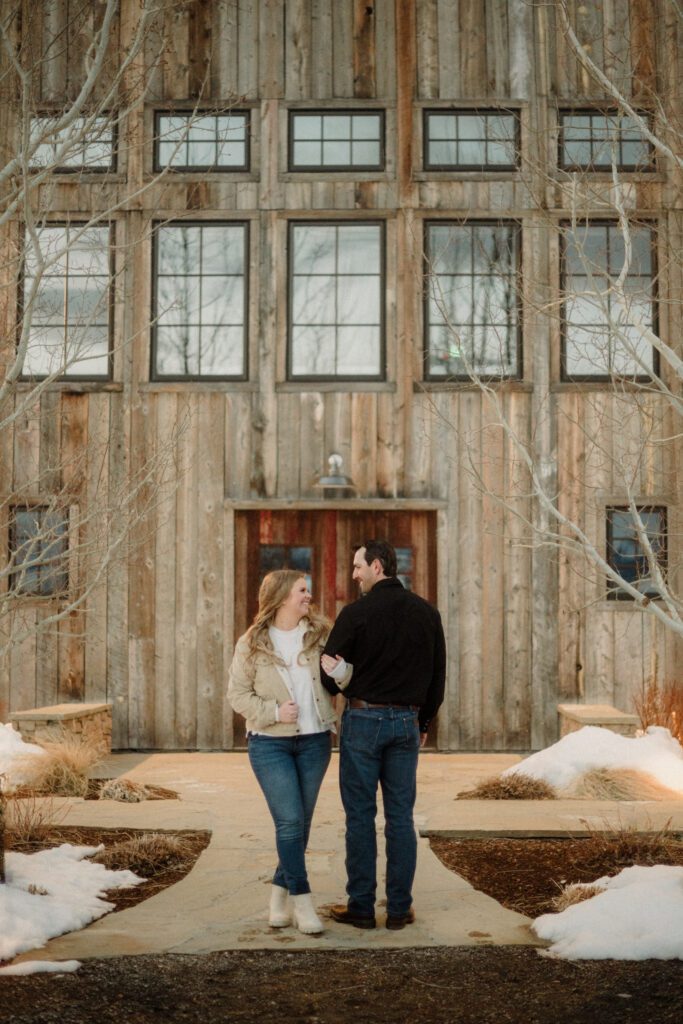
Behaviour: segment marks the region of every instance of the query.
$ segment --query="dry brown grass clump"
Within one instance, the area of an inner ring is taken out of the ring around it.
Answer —
[[[597,768],[585,772],[558,794],[561,798],[628,801],[637,800],[650,800],[681,799],[682,794],[665,786],[650,774],[636,769],[623,769]]]
[[[68,803],[57,807],[52,796],[40,797],[33,792],[21,797],[15,794],[9,794],[5,801],[5,829],[13,845],[28,845],[44,839],[46,835],[62,821],[68,810]]]
[[[120,841],[94,855],[92,860],[105,865],[110,870],[129,870],[145,878],[150,878],[161,871],[175,868],[180,869],[194,859],[189,843],[181,836],[171,836],[160,833],[144,833],[143,835]]]
[[[675,682],[660,683],[655,679],[650,679],[643,687],[640,695],[634,698],[634,705],[643,729],[653,725],[662,726],[669,729],[672,735],[683,745],[683,685]]]
[[[671,829],[670,818],[660,829],[644,832],[634,825],[621,825],[613,826],[606,822],[602,830],[594,829],[584,819],[582,823],[587,827],[588,837],[583,842],[586,855],[585,865],[590,866],[591,859],[602,866],[607,855],[615,868],[609,874],[616,874],[625,867],[636,865],[649,866],[659,864],[674,864],[679,862],[681,843],[680,835]]]
[[[118,779],[110,779],[103,782],[100,787],[98,797],[100,799],[108,799],[125,802],[140,802],[146,800],[150,797],[150,790],[144,785],[125,778]]]
[[[551,901],[553,911],[559,913],[571,906],[585,901],[605,891],[602,887],[595,885],[577,883],[573,883],[565,886],[561,892],[555,897]]]
[[[498,776],[482,781],[472,790],[458,794],[457,799],[517,800],[545,800],[557,798],[557,791],[547,782],[519,773],[503,776]]]
[[[88,790],[89,773],[103,760],[101,748],[93,742],[69,733],[64,732],[52,741],[43,741],[44,755],[26,755],[18,759],[21,772],[24,781],[23,788],[39,794],[50,794],[56,796],[85,797]]]

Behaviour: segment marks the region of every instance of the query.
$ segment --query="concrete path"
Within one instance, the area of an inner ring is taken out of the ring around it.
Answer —
[[[524,916],[507,910],[445,868],[431,851],[427,838],[420,838],[415,889],[416,923],[400,932],[388,931],[383,926],[383,858],[380,854],[378,928],[367,932],[328,921],[323,936],[306,938],[293,928],[269,929],[266,909],[274,861],[273,826],[245,755],[240,753],[114,754],[101,775],[122,776],[176,790],[181,800],[132,803],[73,801],[64,823],[149,829],[195,828],[212,830],[212,840],[186,879],[130,909],[104,917],[83,931],[56,938],[44,949],[18,959],[80,959],[150,953],[202,953],[221,950],[401,948],[405,947],[530,944],[538,945]],[[599,828],[606,821],[636,822],[646,829],[671,819],[683,829],[683,803],[608,804],[580,801],[515,802],[455,801],[455,795],[519,760],[515,755],[426,754],[420,757],[416,819],[420,832],[441,831],[457,834],[539,833],[559,834],[586,829],[586,819]],[[338,793],[336,754],[321,791],[308,854],[309,874],[316,904],[324,918],[326,905],[345,901],[343,814]],[[377,819],[382,851],[382,817]]]

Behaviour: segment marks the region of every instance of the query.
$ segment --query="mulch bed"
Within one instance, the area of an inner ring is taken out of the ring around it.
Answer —
[[[181,837],[184,841],[185,856],[182,865],[164,868],[142,883],[134,887],[108,890],[105,898],[114,905],[114,910],[128,909],[179,881],[187,875],[210,840],[211,833],[204,830],[172,830],[150,829],[146,830],[124,829],[103,829],[74,826],[61,826],[51,829],[30,843],[18,843],[12,840],[12,833],[7,833],[6,849],[29,854],[66,843],[76,846],[97,846],[102,844],[106,847],[152,832],[175,837]]]
[[[665,841],[665,850],[658,849],[654,858],[647,853],[635,857],[622,847],[626,844],[618,836],[612,841],[597,842],[592,838],[580,839],[502,838],[468,839],[433,837],[429,841],[434,852],[448,868],[466,879],[475,888],[491,896],[507,908],[534,918],[552,910],[551,900],[561,892],[565,884],[594,881],[606,875],[614,875],[633,863],[646,864],[659,863],[683,866],[683,841],[670,838]]]

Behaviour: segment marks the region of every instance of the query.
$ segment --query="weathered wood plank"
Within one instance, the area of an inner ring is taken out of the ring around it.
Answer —
[[[176,584],[176,565],[178,554],[176,523],[176,492],[180,482],[175,462],[170,462],[160,482],[155,509],[155,554],[154,595],[155,617],[154,625],[155,651],[155,684],[153,693],[154,747],[160,749],[177,747],[176,732],[176,653],[175,644],[170,641],[170,625],[175,630],[177,597]],[[156,450],[167,449],[176,432],[183,432],[186,425],[179,421],[178,406],[180,400],[176,394],[161,394],[157,396],[156,429]],[[175,455],[176,441],[170,454]]]

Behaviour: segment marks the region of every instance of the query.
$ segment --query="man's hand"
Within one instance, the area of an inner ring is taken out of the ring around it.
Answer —
[[[427,739],[428,737],[428,733],[426,732],[421,732],[420,735],[420,747],[422,748],[426,746]]]
[[[321,665],[326,674],[330,675],[330,673],[342,659],[340,655],[332,656],[325,654],[321,655]]]
[[[279,720],[281,723],[292,724],[297,721],[299,712],[298,704],[292,700],[290,700],[279,705],[278,714],[279,712]]]

